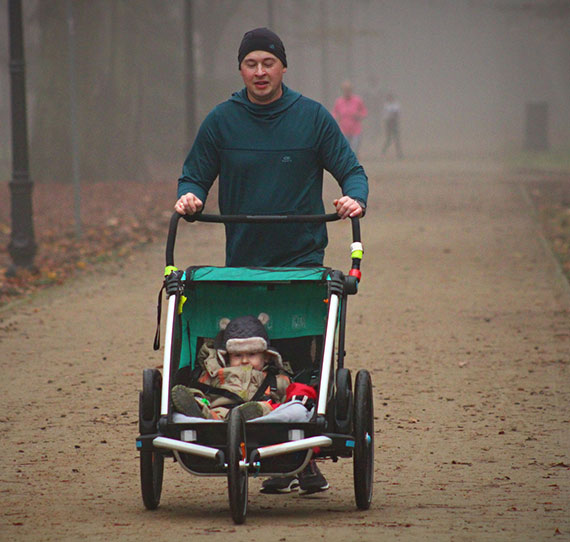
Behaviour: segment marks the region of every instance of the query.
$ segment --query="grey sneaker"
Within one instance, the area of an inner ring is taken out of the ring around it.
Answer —
[[[289,493],[298,489],[299,487],[299,482],[297,476],[290,476],[286,477],[275,477],[264,480],[261,487],[260,492],[266,494],[272,494]]]
[[[300,488],[298,493],[307,495],[319,492],[326,491],[330,486],[325,478],[318,468],[315,460],[311,460],[302,472],[298,474]]]
[[[245,421],[251,420],[263,416],[263,407],[258,402],[252,401],[251,402],[247,402],[243,404],[238,407]]]
[[[173,405],[175,410],[187,416],[204,418],[202,411],[196,400],[192,391],[184,385],[177,385],[172,388],[171,395]]]

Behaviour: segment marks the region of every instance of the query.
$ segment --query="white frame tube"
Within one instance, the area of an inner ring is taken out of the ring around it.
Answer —
[[[153,439],[153,444],[155,447],[168,449],[191,454],[215,460],[217,460],[220,451],[216,448],[201,445],[177,440],[165,437],[157,437]]]
[[[325,436],[316,436],[294,441],[290,441],[278,444],[261,447],[256,450],[260,459],[281,455],[288,453],[308,450],[317,447],[329,447],[332,443],[332,439]],[[220,451],[218,448],[211,447],[164,437],[157,437],[153,439],[153,445],[158,448],[163,448],[216,460]],[[243,462],[243,467],[250,464],[247,462]]]
[[[287,453],[305,450],[316,447],[329,447],[332,443],[332,439],[325,436],[316,436],[307,438],[258,448],[257,450],[260,459],[280,455]]]
[[[317,415],[324,415],[326,412],[327,397],[331,372],[337,322],[339,303],[339,296],[336,294],[331,294],[329,301],[329,308],[326,331],[321,374],[317,411]]]
[[[176,305],[177,295],[171,295],[168,300],[168,307],[166,321],[165,341],[164,348],[162,385],[161,404],[161,415],[167,415],[168,413],[170,378],[170,371],[172,347],[174,331],[174,320],[176,309]]]

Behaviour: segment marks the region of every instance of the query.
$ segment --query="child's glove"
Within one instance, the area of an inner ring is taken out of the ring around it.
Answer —
[[[286,390],[286,402],[295,400],[296,401],[300,401],[309,411],[314,407],[317,397],[317,393],[314,387],[301,383],[295,382],[290,384]]]

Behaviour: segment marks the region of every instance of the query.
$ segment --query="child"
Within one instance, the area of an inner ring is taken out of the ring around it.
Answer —
[[[198,362],[203,369],[194,388],[176,384],[172,389],[172,402],[177,411],[188,416],[212,419],[225,419],[232,405],[245,401],[238,407],[247,421],[272,413],[273,409],[284,403],[274,414],[285,408],[301,405],[301,411],[306,413],[297,421],[308,421],[317,393],[311,386],[291,382],[285,372],[280,354],[270,346],[267,332],[263,324],[269,320],[267,315],[261,313],[258,319],[253,316],[243,316],[221,323],[222,330],[212,344],[204,344],[198,356]],[[260,490],[264,493],[285,493],[299,488],[300,493],[309,494],[327,490],[329,485],[317,466],[315,460],[311,460],[303,471],[296,476],[270,478],[264,481]]]
[[[258,318],[251,316],[241,316],[230,321],[226,319],[221,322],[222,329],[212,344],[205,344],[200,351],[198,361],[203,370],[193,387],[177,385],[172,388],[172,400],[175,410],[185,415],[210,419],[224,419],[233,405],[242,403],[239,407],[245,419],[249,420],[268,414],[279,404],[286,400],[286,391],[291,381],[286,374],[280,354],[270,347],[267,332],[264,325],[268,320],[268,316],[262,313]]]

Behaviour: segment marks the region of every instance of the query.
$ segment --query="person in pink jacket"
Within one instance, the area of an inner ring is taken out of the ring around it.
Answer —
[[[353,93],[352,83],[347,80],[341,84],[342,94],[335,102],[332,113],[333,116],[337,121],[342,132],[348,141],[355,154],[357,154],[360,145],[362,134],[362,122],[368,113],[367,109],[361,97]]]

